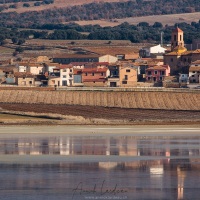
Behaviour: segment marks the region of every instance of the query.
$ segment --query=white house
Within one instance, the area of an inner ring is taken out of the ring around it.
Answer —
[[[18,72],[29,72],[33,74],[33,75],[37,75],[42,74],[44,67],[44,65],[40,63],[33,63],[25,62],[23,63],[19,63],[18,66]]]
[[[147,46],[142,48],[139,53],[140,57],[150,57],[152,53],[153,54],[166,53],[164,52],[168,49],[163,48],[159,43],[159,45],[153,46]]]
[[[73,79],[74,79],[73,75],[74,77],[73,72],[73,66],[69,64],[70,65],[62,65],[58,68],[60,68],[60,86],[73,86]]]
[[[191,63],[189,70],[189,82],[192,83],[200,83],[200,60],[198,60],[196,61]]]

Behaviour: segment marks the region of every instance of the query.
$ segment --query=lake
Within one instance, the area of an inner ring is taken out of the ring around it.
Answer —
[[[200,128],[181,127],[171,126],[160,127],[148,126],[97,126],[0,126],[0,199],[11,200],[19,200],[23,199],[30,200],[46,199],[50,200],[65,199],[83,200],[88,199],[99,199],[162,200],[172,200],[199,199],[200,193]]]

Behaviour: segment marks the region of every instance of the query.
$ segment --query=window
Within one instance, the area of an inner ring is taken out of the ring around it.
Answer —
[[[122,84],[127,84],[127,81],[122,81]]]
[[[85,76],[89,75],[87,74],[89,73],[85,73]]]
[[[148,71],[148,75],[151,75],[151,71]]]
[[[174,35],[174,41],[176,41],[176,35]]]
[[[173,62],[173,58],[171,58],[171,62]]]
[[[194,77],[194,75],[191,76]]]
[[[128,75],[125,75],[124,79],[127,80],[128,80]]]
[[[70,72],[72,72],[72,69],[70,69]]]
[[[126,72],[130,72],[130,69],[126,69]]]
[[[180,42],[182,39],[182,35],[180,35]]]
[[[192,71],[192,73],[195,73],[195,71]]]
[[[157,76],[158,72],[159,71],[154,71],[154,75],[155,73]]]
[[[66,75],[63,75],[63,78],[66,78]]]
[[[161,71],[161,75],[165,75],[165,71]]]
[[[29,84],[32,84],[32,81],[29,81]]]
[[[72,75],[69,75],[70,78],[72,78]]]
[[[22,78],[25,79],[25,77]]]
[[[104,73],[101,73],[101,76],[104,76]]]
[[[66,69],[63,69],[63,72],[66,72]]]
[[[160,81],[161,80],[164,78],[160,77]]]
[[[94,76],[94,73],[92,73],[92,76]]]
[[[149,78],[148,76],[148,80],[151,80],[150,76]]]

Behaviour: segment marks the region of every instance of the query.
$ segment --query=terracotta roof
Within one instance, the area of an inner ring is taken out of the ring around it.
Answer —
[[[57,54],[59,55],[54,56],[54,60],[56,58],[98,58],[102,55],[92,54],[59,54],[61,55]]]
[[[111,47],[107,46],[109,47],[88,47],[84,48],[85,50],[96,53],[103,55],[107,54],[110,55],[114,56],[119,55],[128,55],[132,54],[133,55],[137,54],[138,55],[139,50],[137,48],[133,47],[121,47],[109,46]]]
[[[200,53],[200,49],[197,49],[191,53],[195,53],[199,54]]]
[[[180,54],[183,55],[187,55],[193,53],[193,51],[189,50],[191,51],[186,51]]]
[[[88,73],[86,72],[91,73],[100,73],[105,72],[109,69],[107,68],[86,68],[82,69],[83,74],[84,73]]]
[[[36,76],[29,72],[15,72],[14,75],[15,77],[22,78],[22,77],[29,78],[33,78]]]
[[[82,69],[74,69],[73,72],[74,75],[77,75],[82,73]]]
[[[199,67],[197,66],[191,66],[189,69],[190,73],[192,71],[200,71],[200,65]]]
[[[200,64],[200,60],[197,60],[191,63],[192,64]]]
[[[69,65],[61,65],[56,68],[57,69],[62,69],[73,68],[73,65],[71,64],[67,64]]]
[[[172,56],[170,55],[176,56],[183,55],[181,53],[175,52],[171,52],[164,55],[167,56]],[[185,52],[184,51],[184,53],[185,53]]]
[[[174,33],[175,32],[183,32],[180,28],[176,27],[172,32]]]
[[[165,70],[170,66],[166,65],[161,65],[163,66],[156,66],[150,67],[146,69],[147,71],[154,70]]]

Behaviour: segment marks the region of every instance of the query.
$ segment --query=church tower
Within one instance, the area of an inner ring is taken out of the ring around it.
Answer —
[[[171,51],[173,51],[178,48],[184,48],[184,45],[183,32],[180,28],[176,27],[172,32],[171,41]]]

